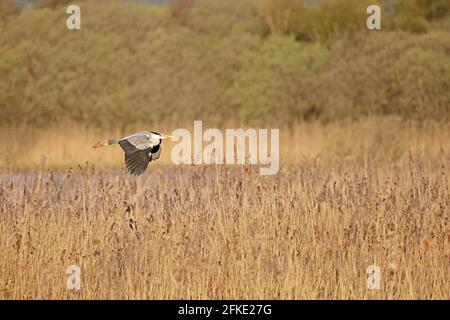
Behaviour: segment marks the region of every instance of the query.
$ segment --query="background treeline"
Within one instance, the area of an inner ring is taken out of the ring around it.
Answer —
[[[0,125],[24,123],[40,126],[67,120],[99,125],[134,123],[148,120],[169,121],[188,121],[200,119],[215,123],[232,120],[289,125],[299,121],[320,119],[324,121],[371,116],[395,115],[408,119],[436,119],[448,122],[450,111],[450,0],[409,0],[373,1],[355,0],[325,1],[277,0],[181,0],[156,6],[134,1],[78,0],[82,13],[82,31],[66,30],[66,6],[72,1],[58,0],[45,0],[25,9],[13,1],[0,0]],[[383,8],[382,31],[366,30],[367,6],[376,2]]]

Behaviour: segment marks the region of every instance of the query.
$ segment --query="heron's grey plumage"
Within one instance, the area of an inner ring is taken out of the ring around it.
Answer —
[[[130,143],[131,145],[140,150],[144,150],[159,144],[160,142],[160,138],[156,135],[160,135],[159,134],[146,131],[142,131],[125,137],[119,140],[119,145],[121,141],[126,141]],[[123,151],[127,152],[125,149]]]

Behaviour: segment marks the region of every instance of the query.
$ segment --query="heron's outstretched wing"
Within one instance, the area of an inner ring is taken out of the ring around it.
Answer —
[[[149,148],[145,150],[139,150],[135,152],[131,153],[125,153],[125,163],[128,170],[131,174],[135,175],[139,175],[144,173],[148,166],[149,162],[150,162],[152,157],[151,154],[151,149],[153,148]]]
[[[157,144],[157,146],[143,150],[139,150],[132,153],[125,153],[125,163],[128,170],[131,174],[135,175],[139,175],[144,173],[147,168],[150,161],[159,159],[161,152],[161,146]]]
[[[138,151],[145,150],[153,147],[153,145],[149,139],[149,137],[148,133],[143,132],[141,133],[137,133],[133,135],[124,138],[118,141],[119,144],[125,152],[126,154],[130,154],[134,153]]]

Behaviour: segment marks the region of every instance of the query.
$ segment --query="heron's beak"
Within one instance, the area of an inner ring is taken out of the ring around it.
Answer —
[[[175,137],[173,136],[162,134],[161,139],[166,139],[171,138],[171,139]]]

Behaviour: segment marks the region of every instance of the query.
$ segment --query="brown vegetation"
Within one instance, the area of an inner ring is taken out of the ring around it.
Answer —
[[[448,299],[449,252],[448,205],[449,201],[448,174],[449,159],[442,156],[440,170],[432,171],[413,157],[405,164],[382,169],[372,165],[350,165],[344,162],[340,166],[329,168],[321,166],[320,161],[306,161],[291,167],[284,167],[278,175],[264,178],[247,166],[234,170],[224,167],[163,167],[139,179],[97,171],[87,168],[65,172],[38,172],[32,175],[2,175],[0,179],[0,298],[39,298],[109,298],[192,299],[207,298],[250,299],[349,298]],[[78,293],[66,289],[66,267],[75,264],[82,268],[82,288]],[[368,291],[366,268],[374,263],[382,269],[382,289]]]
[[[112,158],[82,166],[70,170],[50,171],[43,165],[36,171],[15,171],[10,164],[0,170],[0,298],[91,298],[180,298],[275,298],[399,298],[448,299],[449,250],[449,132],[448,127],[429,124],[425,127],[384,119],[379,121],[324,126],[313,123],[298,127],[289,133],[283,132],[282,168],[276,176],[260,176],[253,166],[175,166],[155,162],[145,176],[134,178],[126,175],[124,170],[100,169],[107,162],[121,165],[122,155],[118,149],[108,151]],[[43,140],[58,151],[81,162],[89,156],[85,149],[97,134],[77,131],[78,142],[67,130],[65,134],[49,136]],[[75,292],[66,289],[66,268],[74,263],[82,269],[81,291]],[[382,286],[380,290],[368,290],[366,268],[374,263],[382,269]],[[37,147],[28,154],[32,160],[39,151]],[[44,142],[35,144],[42,148]]]

